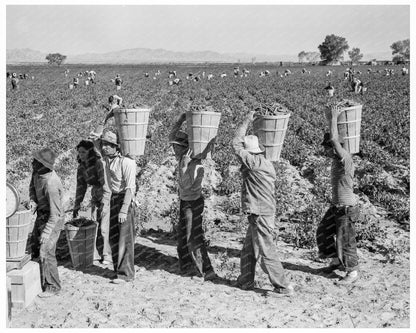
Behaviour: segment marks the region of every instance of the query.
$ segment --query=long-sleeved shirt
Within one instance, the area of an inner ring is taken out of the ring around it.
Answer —
[[[235,138],[233,140],[233,147],[234,151],[242,165],[240,169],[242,173],[243,180],[241,196],[242,209],[244,213],[259,215],[265,215],[269,216],[275,214],[276,207],[275,198],[275,188],[276,174],[272,163],[265,158],[263,154],[252,154],[244,149],[244,137],[248,126],[248,122],[244,122],[237,131]]]
[[[54,230],[62,230],[64,223],[65,212],[63,206],[63,187],[60,179],[54,170],[45,174],[33,173],[29,188],[29,193],[30,199],[34,201],[37,205],[38,214],[48,214],[48,219],[45,226],[44,233],[49,234]]]
[[[79,163],[77,174],[76,197],[75,202],[74,209],[79,209],[80,205],[84,198],[88,187],[88,185],[93,186],[102,187],[108,191],[108,186],[105,175],[104,166],[102,159],[97,159],[95,163],[88,166],[84,162]]]

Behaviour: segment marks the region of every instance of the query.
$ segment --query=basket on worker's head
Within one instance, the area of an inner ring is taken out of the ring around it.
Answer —
[[[290,112],[276,112],[276,115],[262,115],[255,118],[253,122],[253,131],[255,135],[259,137],[259,142],[264,146],[265,150],[265,156],[268,160],[273,161],[279,161],[288,125],[289,120],[290,116]]]
[[[118,108],[113,110],[119,137],[121,151],[123,155],[140,156],[144,154],[146,139],[148,125],[151,108],[147,106],[143,106],[132,109]]]
[[[95,241],[97,230],[97,223],[91,220],[88,220],[83,218],[79,218],[71,221],[65,224],[65,231],[71,258],[72,262],[74,268],[82,268],[90,266],[93,264],[94,256]]]
[[[339,135],[343,136],[344,142],[344,149],[348,151],[350,154],[354,154],[359,153],[361,121],[362,113],[362,104],[355,104],[357,105],[352,105],[341,108],[337,121]]]
[[[221,112],[209,111],[197,111],[191,110],[186,113],[186,118],[187,128],[189,147],[192,151],[192,157],[195,157],[203,153],[207,146],[217,135],[219,125],[221,116]]]

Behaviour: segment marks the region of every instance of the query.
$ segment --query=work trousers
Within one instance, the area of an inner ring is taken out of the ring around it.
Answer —
[[[47,242],[40,244],[40,237],[48,219],[47,215],[39,214],[35,222],[31,237],[32,249],[32,256],[39,259],[41,278],[41,282],[42,290],[56,292],[62,289],[57,266],[56,251],[56,247],[60,234],[61,230],[53,229]]]
[[[338,258],[347,272],[355,270],[358,268],[358,261],[356,235],[354,224],[359,219],[359,206],[350,207],[346,206],[339,208],[331,206],[326,213],[318,226],[316,236],[319,253],[320,258]]]
[[[98,229],[100,232],[103,240],[102,259],[109,262],[113,262],[111,248],[109,239],[110,217],[110,205],[111,193],[104,191],[102,186],[93,186],[91,192],[91,215],[92,219],[98,222],[99,226],[97,229],[97,232],[95,237],[94,260],[100,260],[101,258],[97,247],[97,243]]]
[[[238,278],[238,282],[241,287],[245,289],[251,289],[254,285],[256,265],[258,260],[262,269],[268,276],[270,281],[275,288],[287,288],[289,284],[286,278],[284,269],[278,257],[277,248],[273,240],[274,216],[265,216],[250,214],[248,217],[249,224],[241,254],[240,261],[240,269],[241,273]]]
[[[118,215],[123,204],[124,197],[125,193],[115,194],[111,194],[110,207],[110,235],[109,239],[113,257],[114,269],[117,274],[117,277],[124,280],[129,281],[133,280],[135,276],[134,262],[135,229],[132,202],[130,205],[127,215],[127,220],[123,223],[118,223]]]
[[[213,269],[207,252],[205,239],[202,225],[204,205],[204,198],[201,196],[198,200],[190,201],[180,200],[180,213],[179,224],[177,230],[177,251],[179,259],[179,265],[182,272],[185,272],[192,268],[193,264],[201,275],[204,276],[208,273],[213,272]]]

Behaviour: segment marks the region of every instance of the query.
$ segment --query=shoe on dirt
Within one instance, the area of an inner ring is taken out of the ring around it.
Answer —
[[[352,272],[348,272],[343,278],[336,282],[339,285],[346,285],[350,284],[354,282],[359,278],[358,271],[350,271]]]
[[[293,284],[289,284],[286,288],[274,288],[274,289],[271,293],[269,292],[268,291],[267,296],[276,295],[293,296],[295,293],[294,286]]]

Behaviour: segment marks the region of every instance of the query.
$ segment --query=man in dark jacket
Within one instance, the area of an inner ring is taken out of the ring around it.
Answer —
[[[29,189],[30,203],[31,209],[37,212],[37,216],[32,234],[32,250],[34,258],[39,257],[41,273],[41,281],[43,292],[39,297],[49,297],[55,295],[60,291],[61,287],[55,254],[56,250],[56,244],[64,224],[63,193],[63,187],[60,179],[54,170],[54,163],[57,155],[49,147],[33,153],[34,158],[32,162],[33,171]]]

